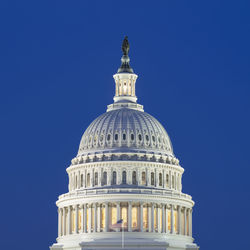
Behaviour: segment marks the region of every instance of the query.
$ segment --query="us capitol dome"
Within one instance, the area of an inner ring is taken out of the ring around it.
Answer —
[[[166,131],[159,121],[144,111],[143,106],[137,103],[135,87],[137,77],[130,65],[130,59],[128,55],[129,45],[126,36],[122,45],[123,55],[121,59],[121,65],[114,77],[115,83],[115,90],[114,103],[108,106],[106,112],[98,117],[91,123],[82,136],[77,156],[71,160],[71,165],[66,169],[69,179],[68,192],[59,196],[56,204],[58,208],[58,235],[57,242],[50,247],[51,250],[91,250],[96,249],[101,250],[108,249],[175,250],[185,249],[189,250],[200,249],[193,241],[192,234],[192,215],[194,203],[190,195],[182,193],[182,175],[184,171],[174,154],[172,144]]]

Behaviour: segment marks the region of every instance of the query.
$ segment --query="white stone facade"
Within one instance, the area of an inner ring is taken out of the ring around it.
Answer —
[[[168,135],[164,128],[155,118],[144,112],[142,105],[136,104],[135,85],[137,77],[130,68],[130,72],[123,72],[122,65],[118,74],[114,75],[116,90],[113,104],[109,105],[106,113],[98,117],[86,130],[81,141],[77,157],[73,158],[67,170],[69,178],[68,193],[60,195],[56,203],[58,207],[58,235],[57,242],[50,247],[51,250],[60,249],[76,250],[105,249],[146,249],[150,250],[157,249],[199,249],[192,239],[192,214],[194,203],[190,195],[182,193],[182,176],[184,169],[179,165],[179,161],[174,155],[172,145]],[[121,218],[123,222],[123,229],[113,227]],[[128,60],[128,55],[122,62]]]

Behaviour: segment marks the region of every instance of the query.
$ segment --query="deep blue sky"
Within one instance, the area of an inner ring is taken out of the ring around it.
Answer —
[[[106,105],[112,103],[114,92],[114,84],[112,76],[120,65],[121,43],[124,35],[128,35],[131,47],[130,54],[132,67],[139,76],[137,83],[138,102],[144,105],[146,111],[156,117],[164,125],[170,136],[176,154],[185,170],[183,178],[183,191],[192,195],[196,203],[193,218],[193,231],[195,240],[203,250],[218,249],[245,249],[249,248],[250,200],[249,184],[250,164],[249,152],[250,102],[250,28],[249,1],[68,1],[0,1],[0,127],[1,179],[0,184],[1,196],[0,249],[9,249],[44,250],[55,241],[57,234],[57,210],[55,204],[58,195],[67,191],[68,180],[65,169],[77,152],[81,136],[91,121],[106,110]]]

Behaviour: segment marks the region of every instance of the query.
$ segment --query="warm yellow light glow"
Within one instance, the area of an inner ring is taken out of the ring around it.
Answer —
[[[132,207],[132,226],[134,229],[138,227],[138,212],[137,207]]]
[[[127,227],[127,207],[122,207],[121,210],[121,219],[123,219],[123,226],[126,227]]]
[[[154,208],[154,229],[157,230],[157,208]]]
[[[177,232],[177,212],[178,211],[174,210],[174,231]]]
[[[168,231],[172,230],[171,229],[171,211],[169,210],[167,210],[168,220]]]
[[[91,211],[91,229],[95,228],[94,227],[94,220],[95,212],[94,214],[94,209],[92,206]]]
[[[101,229],[104,229],[105,227],[105,207],[101,207]]]
[[[162,230],[162,209],[160,209],[160,233]]]
[[[89,225],[89,209],[88,208],[84,208],[86,209],[86,220],[87,224],[86,222],[87,226],[87,231],[89,227],[88,223]]]
[[[143,227],[144,229],[148,229],[148,208],[147,207],[143,207]]]
[[[82,215],[83,217],[82,213],[82,210],[78,211],[78,230],[79,230],[83,229],[81,227]]]
[[[116,207],[112,207],[111,210],[111,222],[112,226],[114,224],[116,224],[117,220],[117,208]]]
[[[75,232],[75,212],[73,209],[71,212],[71,226],[72,232]]]

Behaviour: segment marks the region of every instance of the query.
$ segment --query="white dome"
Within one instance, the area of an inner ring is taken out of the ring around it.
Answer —
[[[94,154],[112,152],[120,152],[151,153],[165,155],[174,156],[170,139],[166,131],[160,123],[153,117],[147,113],[138,110],[127,108],[119,108],[102,114],[91,123],[83,135],[79,146],[78,156],[89,154]]]

